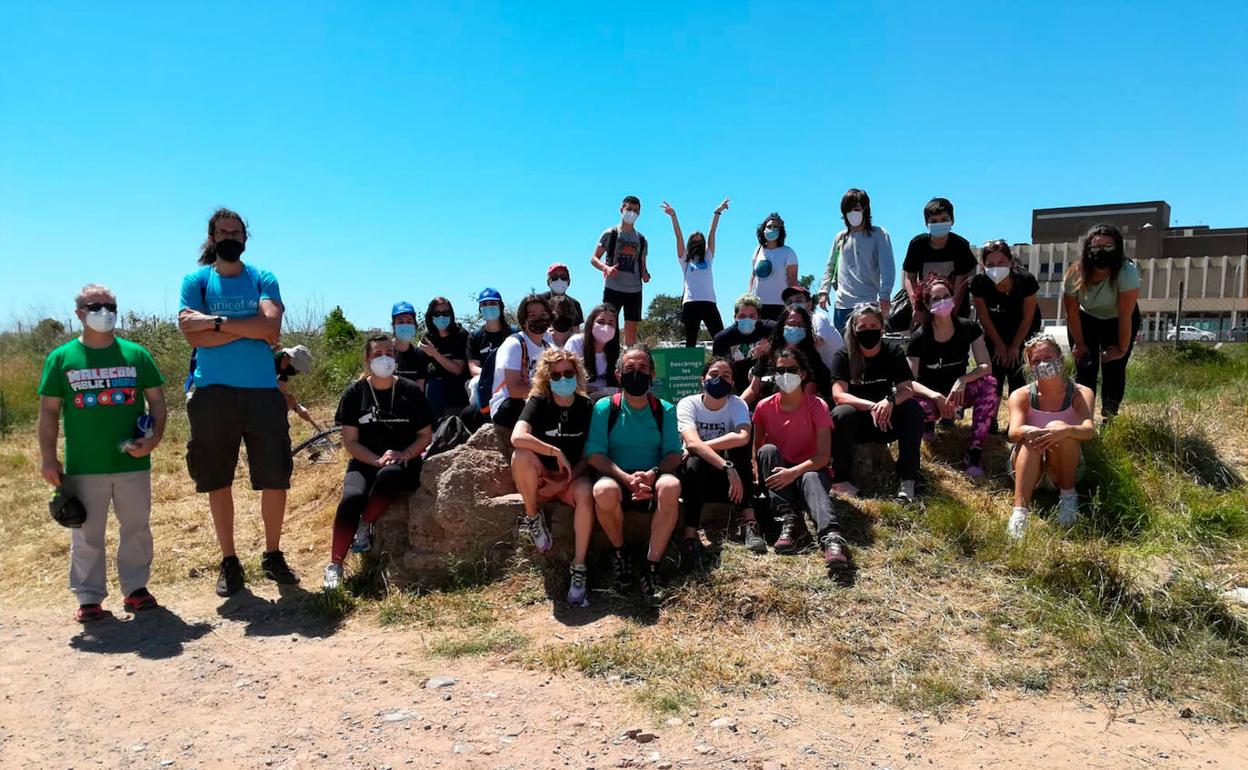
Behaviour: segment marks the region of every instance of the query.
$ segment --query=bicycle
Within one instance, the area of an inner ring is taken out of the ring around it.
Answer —
[[[326,429],[313,421],[314,434],[309,438],[295,446],[291,451],[292,460],[305,461],[310,464],[335,463],[339,461],[342,448],[341,435],[341,427],[336,425]]]

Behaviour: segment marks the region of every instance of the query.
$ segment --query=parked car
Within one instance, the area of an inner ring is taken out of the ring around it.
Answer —
[[[1177,332],[1179,341],[1209,341],[1211,342],[1216,340],[1216,334],[1193,326],[1181,326],[1176,328],[1171,328],[1167,334],[1167,341],[1175,341]]]

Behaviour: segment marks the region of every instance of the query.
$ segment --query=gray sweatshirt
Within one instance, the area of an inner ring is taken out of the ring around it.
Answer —
[[[895,276],[894,254],[888,232],[879,227],[872,227],[870,231],[849,232],[842,230],[835,236],[818,292],[835,296],[835,308],[850,309],[861,303],[873,303],[891,298]],[[834,276],[836,287],[833,291]]]

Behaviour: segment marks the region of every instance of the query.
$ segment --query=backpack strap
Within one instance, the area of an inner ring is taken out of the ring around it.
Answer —
[[[608,266],[614,266],[616,250],[618,239],[618,227],[612,227],[608,238],[608,242],[605,254],[605,261]]]

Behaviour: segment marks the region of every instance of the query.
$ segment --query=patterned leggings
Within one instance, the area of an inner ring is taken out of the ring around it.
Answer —
[[[968,448],[975,449],[981,448],[992,424],[996,418],[1000,400],[997,382],[993,376],[988,375],[969,383],[965,387],[964,405],[972,409],[971,435]],[[924,411],[926,428],[930,430],[936,420],[940,418],[939,410],[933,401],[917,395],[915,399]]]

